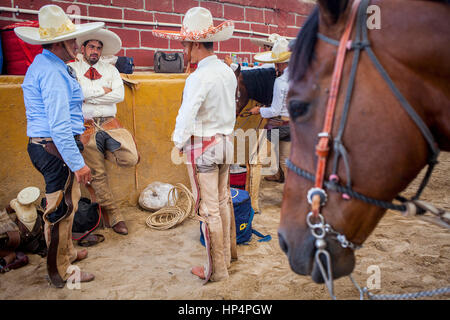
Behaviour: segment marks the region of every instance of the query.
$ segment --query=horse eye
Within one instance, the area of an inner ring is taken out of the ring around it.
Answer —
[[[310,104],[307,102],[305,102],[297,100],[291,100],[289,103],[289,112],[292,119],[294,120],[299,117],[304,116],[307,112]]]

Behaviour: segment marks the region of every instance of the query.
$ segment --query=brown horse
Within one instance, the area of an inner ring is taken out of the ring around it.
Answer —
[[[270,105],[273,97],[273,89],[276,76],[276,72],[274,68],[257,68],[249,70],[241,70],[240,64],[235,72],[238,84],[236,91],[236,115],[238,116],[251,99],[256,101],[264,105]]]
[[[349,21],[354,0],[319,0],[298,36],[290,62],[290,90],[288,96],[288,105],[291,118],[291,135],[292,143],[288,174],[284,190],[279,231],[280,246],[287,254],[292,271],[302,275],[310,275],[315,282],[321,283],[327,280],[322,270],[330,269],[328,275],[335,279],[352,273],[355,263],[354,249],[366,240],[386,211],[388,205],[419,173],[429,163],[433,164],[439,149],[450,152],[450,5],[443,3],[449,1],[373,0],[369,4],[379,6],[382,28],[367,30],[368,41],[354,42],[343,61],[342,82],[338,94],[332,129],[329,135],[322,133],[339,42]],[[324,189],[311,199],[316,213],[319,204],[321,216],[331,229],[315,230],[316,234],[325,236],[324,241],[318,241],[311,231],[316,225],[321,225],[319,220],[310,221],[312,228],[308,226],[307,215],[312,210],[307,200],[307,194],[317,181],[316,172],[318,160],[324,154],[315,152],[318,140],[333,137],[326,162]],[[369,47],[413,111],[407,109],[390,87],[369,55]],[[324,248],[329,252],[329,261],[322,255],[318,260],[315,254]],[[360,51],[356,66],[352,67],[358,45]],[[358,28],[354,27],[349,39],[355,39]],[[355,71],[353,91],[348,85]],[[369,17],[364,11],[364,21]]]

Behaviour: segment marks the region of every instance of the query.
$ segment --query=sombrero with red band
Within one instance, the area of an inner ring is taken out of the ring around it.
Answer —
[[[159,30],[151,30],[154,36],[171,40],[198,42],[213,42],[224,41],[230,39],[234,30],[234,22],[230,20],[225,21],[216,27],[213,24],[213,19],[209,10],[202,7],[195,7],[188,10],[183,20],[183,23],[180,32]]]

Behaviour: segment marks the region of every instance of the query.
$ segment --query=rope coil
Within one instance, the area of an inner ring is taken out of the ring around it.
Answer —
[[[180,183],[178,183],[168,192],[168,206],[164,207],[148,216],[145,223],[151,228],[159,230],[166,230],[172,228],[177,225],[182,223],[187,217],[196,219],[195,210],[195,203],[193,194],[187,187]]]

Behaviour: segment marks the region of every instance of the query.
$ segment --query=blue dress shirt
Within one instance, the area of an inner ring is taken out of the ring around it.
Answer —
[[[83,94],[80,86],[75,77],[71,76],[68,71],[67,65],[58,57],[51,52],[44,49],[42,54],[37,55],[27,71],[22,86],[26,110],[27,124],[27,136],[32,137],[51,137],[66,164],[74,172],[84,167],[85,163],[74,139],[74,135],[80,134],[84,132],[84,120],[82,112]]]

